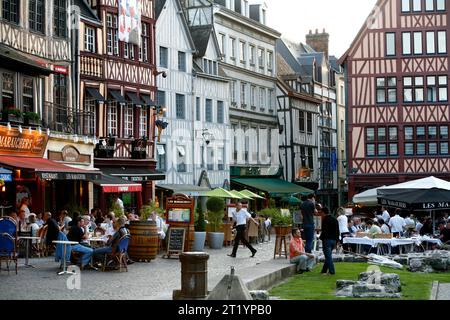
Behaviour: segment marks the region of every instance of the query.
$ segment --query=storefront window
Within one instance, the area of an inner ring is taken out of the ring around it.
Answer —
[[[11,108],[15,108],[14,95],[14,73],[4,72],[2,74],[2,105],[3,109]]]
[[[29,77],[24,77],[23,80],[23,112],[33,112],[34,108],[33,107],[33,78]]]

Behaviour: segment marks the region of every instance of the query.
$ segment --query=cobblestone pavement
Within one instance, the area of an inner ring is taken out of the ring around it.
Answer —
[[[36,268],[27,268],[23,267],[24,259],[19,259],[19,270],[17,276],[13,271],[8,275],[3,262],[0,277],[0,299],[4,300],[9,299],[31,300],[46,299],[57,299],[68,300],[72,299],[103,300],[112,299],[116,300],[171,299],[173,289],[181,289],[181,263],[176,259],[163,259],[162,254],[150,263],[134,263],[128,267],[128,272],[110,271],[104,272],[92,270],[81,271],[80,289],[69,290],[67,283],[75,284],[74,277],[67,275],[56,275],[59,270],[59,263],[54,261],[54,257],[38,258],[30,259],[30,263]],[[216,281],[230,272],[230,266],[234,265],[238,274],[241,269],[251,268],[259,264],[273,263],[274,238],[271,242],[253,245],[258,251],[255,258],[250,258],[251,251],[241,245],[238,250],[236,259],[227,256],[231,251],[231,246],[218,250],[205,249],[210,255],[208,262],[208,287],[214,287]],[[288,263],[286,259],[279,259],[278,263],[286,265]]]
[[[439,287],[438,291],[437,300],[450,300],[450,284],[448,283],[439,283]]]

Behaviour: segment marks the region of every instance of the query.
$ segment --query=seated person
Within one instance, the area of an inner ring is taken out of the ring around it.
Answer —
[[[78,217],[74,218],[67,237],[69,241],[74,241],[79,243],[72,246],[72,250],[78,252],[82,253],[81,262],[81,266],[84,267],[88,265],[91,259],[93,253],[93,249],[81,244],[87,237],[88,233],[86,232],[87,228],[85,229],[82,228],[82,219],[79,215]]]
[[[302,273],[306,271],[310,271],[314,267],[315,263],[315,256],[310,253],[306,253],[304,243],[301,237],[301,231],[297,228],[292,228],[292,234],[293,238],[291,240],[289,245],[290,259],[290,263],[298,265],[296,269],[297,273]]]
[[[443,244],[449,243],[450,245],[450,229],[447,228],[444,222],[440,222],[442,223],[439,223],[438,228],[440,231],[439,239],[441,240]]]
[[[58,239],[58,235],[61,230],[56,220],[52,218],[52,214],[49,212],[45,212],[43,218],[43,219],[45,223],[44,227],[46,228],[46,245],[49,246],[53,245],[53,241]]]
[[[125,235],[130,235],[129,230],[125,226],[125,217],[120,217],[113,223],[115,232],[112,237],[108,240],[105,247],[96,248],[93,253],[94,255],[94,259],[98,261],[103,261],[105,255],[116,251],[120,239]]]
[[[163,219],[159,216],[158,215],[156,211],[153,211],[151,214],[150,220],[153,221],[155,221],[158,229],[158,233],[160,237],[160,239],[165,239],[166,225]]]
[[[372,237],[376,234],[381,234],[382,232],[381,228],[378,226],[378,222],[374,222],[372,219],[368,219],[368,221],[366,221],[366,226],[367,224],[369,236],[373,236]]]

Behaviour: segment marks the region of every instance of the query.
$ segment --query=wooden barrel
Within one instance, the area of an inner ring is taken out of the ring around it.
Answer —
[[[155,221],[131,221],[129,227],[130,232],[131,236],[130,242],[128,248],[128,254],[132,260],[141,261],[149,261],[156,258],[158,250],[159,242],[159,238],[157,226]]]

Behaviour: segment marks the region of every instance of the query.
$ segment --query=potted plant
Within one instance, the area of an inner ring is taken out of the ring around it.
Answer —
[[[154,210],[160,216],[165,211],[157,206],[155,202],[152,202],[143,206],[140,211],[140,220],[136,221],[130,221],[129,228],[131,236],[128,249],[128,253],[133,260],[140,261],[150,261],[156,258],[159,246],[159,238],[158,229],[155,221],[148,220]]]
[[[276,235],[283,236],[289,235],[291,231],[291,229],[293,221],[292,214],[282,214],[281,210],[276,208],[268,208],[263,210],[258,214],[263,215],[270,217],[271,221],[271,225],[275,228]]]
[[[195,216],[195,231],[194,236],[195,234],[194,241],[192,251],[197,252],[201,252],[205,249],[204,248],[206,237],[206,227],[205,218],[201,201],[200,199],[196,200],[198,201]]]
[[[224,237],[224,233],[219,231],[223,222],[225,203],[223,198],[212,197],[208,199],[206,204],[208,212],[208,221],[211,226],[211,232],[208,233],[208,241],[210,248],[215,249],[221,249],[223,245]]]
[[[2,113],[2,119],[4,122],[23,123],[23,114],[21,110],[14,107],[10,107],[8,108],[3,110]]]
[[[41,124],[40,121],[40,117],[38,113],[32,112],[25,112],[23,115],[25,125],[31,125],[38,126]]]

